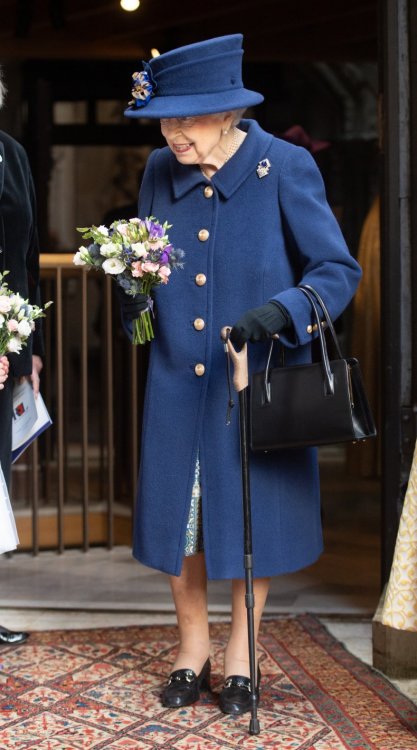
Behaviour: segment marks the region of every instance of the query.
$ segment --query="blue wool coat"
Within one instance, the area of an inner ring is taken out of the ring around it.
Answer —
[[[204,544],[207,572],[209,579],[244,578],[242,499],[238,407],[230,425],[226,426],[227,390],[224,349],[220,337],[221,327],[234,324],[243,313],[274,298],[284,305],[294,322],[289,334],[280,338],[286,346],[286,363],[298,363],[310,360],[311,333],[307,331],[312,319],[309,303],[296,286],[302,280],[316,288],[327,303],[333,319],[341,313],[352,298],[360,277],[359,266],[349,253],[337,223],[327,203],[322,178],[309,152],[269,135],[252,120],[239,123],[248,135],[236,154],[207,182],[198,167],[181,165],[167,147],[151,153],[144,176],[139,203],[139,214],[171,223],[170,241],[185,251],[185,268],[173,273],[168,284],[156,290],[155,339],[152,343],[145,400],[141,462],[135,521],[133,554],[140,562],[170,574],[180,575],[196,459],[200,456]],[[295,571],[314,562],[322,550],[317,449],[299,449],[251,456],[251,480],[254,575],[260,577]],[[262,370],[266,362],[267,344],[249,344],[250,371]],[[257,165],[267,157],[271,166],[267,176],[258,177]]]

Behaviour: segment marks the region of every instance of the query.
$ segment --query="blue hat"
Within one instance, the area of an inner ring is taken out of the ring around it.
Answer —
[[[211,39],[178,48],[142,63],[143,70],[133,74],[132,100],[125,112],[126,117],[165,118],[195,116],[229,111],[252,106],[261,103],[264,97],[258,93],[244,88],[241,73],[243,51],[241,34],[234,34]]]

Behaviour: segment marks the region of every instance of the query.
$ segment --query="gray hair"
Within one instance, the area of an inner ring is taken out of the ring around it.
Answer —
[[[7,90],[6,86],[4,82],[2,69],[0,66],[0,109],[1,109],[4,103]]]
[[[236,127],[242,118],[247,108],[246,107],[240,109],[232,110],[231,113],[233,116],[232,125]]]

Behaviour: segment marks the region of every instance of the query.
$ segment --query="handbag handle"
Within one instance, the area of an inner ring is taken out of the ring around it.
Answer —
[[[343,359],[343,357],[333,323],[330,316],[329,312],[322,298],[316,290],[309,285],[305,284],[297,287],[306,293],[307,291],[309,294],[308,296],[311,303],[313,306],[313,302],[311,299],[311,294],[320,306],[328,328],[331,334],[338,358]]]
[[[324,331],[322,326],[318,308],[316,302],[318,301],[323,312],[326,322],[329,326],[332,337],[337,349],[340,358],[342,358],[335,331],[328,311],[322,299],[314,289],[308,285],[301,285],[298,287],[305,295],[309,300],[312,307],[317,326],[321,355],[321,362],[323,370],[325,395],[329,396],[334,394],[334,377],[331,370],[327,347]]]
[[[325,396],[330,396],[334,395],[334,376],[331,369],[325,336],[323,329],[317,304],[320,306],[325,320],[329,329],[339,358],[342,359],[342,355],[337,337],[330,315],[324,302],[318,292],[309,285],[299,285],[298,287],[310,301],[317,327],[321,356],[321,362],[323,371]],[[269,351],[265,373],[264,382],[265,398],[267,403],[271,403],[270,368],[271,360],[274,341],[272,341]]]

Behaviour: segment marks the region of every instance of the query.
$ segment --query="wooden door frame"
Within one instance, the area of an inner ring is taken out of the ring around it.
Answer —
[[[412,134],[416,132],[417,118],[417,42],[412,31],[417,20],[417,0],[380,0],[381,152],[382,156],[381,183],[381,283],[382,403],[382,512],[381,535],[382,548],[381,569],[382,585],[386,583],[390,573],[399,521],[416,438],[417,389],[417,236],[417,149]]]

